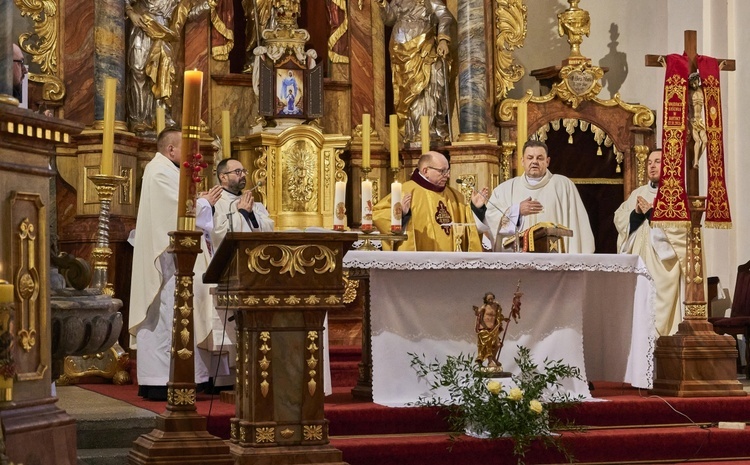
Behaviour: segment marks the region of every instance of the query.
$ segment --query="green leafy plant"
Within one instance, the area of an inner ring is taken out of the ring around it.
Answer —
[[[414,405],[447,408],[449,422],[452,432],[487,438],[510,437],[514,442],[514,453],[521,463],[533,440],[538,439],[547,447],[554,446],[570,460],[573,460],[554,431],[573,428],[572,423],[564,423],[550,414],[550,410],[569,406],[582,400],[581,396],[572,396],[566,391],[561,390],[561,381],[570,378],[581,379],[579,368],[564,364],[561,360],[552,361],[545,359],[541,371],[531,358],[529,348],[519,347],[515,360],[521,373],[512,376],[512,383],[505,383],[501,380],[487,378],[475,364],[473,354],[450,356],[441,364],[437,359],[427,362],[424,357],[409,352],[412,367],[420,378],[428,383],[432,396],[420,398]],[[442,398],[439,393],[447,393]]]

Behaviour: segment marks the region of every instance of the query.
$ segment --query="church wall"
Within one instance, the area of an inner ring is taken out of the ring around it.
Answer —
[[[579,6],[590,12],[591,32],[581,46],[582,53],[592,59],[592,63],[609,68],[600,97],[608,100],[618,91],[624,100],[645,105],[656,111],[657,139],[660,146],[664,71],[660,68],[645,67],[644,55],[678,53],[684,49],[684,30],[696,30],[698,35],[698,53],[737,60],[737,71],[722,73],[723,108],[725,124],[725,157],[727,164],[727,179],[734,229],[729,231],[704,229],[707,276],[719,276],[723,286],[733,290],[737,266],[750,258],[750,244],[742,239],[750,230],[750,208],[743,200],[740,175],[750,171],[750,160],[741,149],[739,137],[750,124],[750,116],[746,110],[750,105],[750,97],[740,84],[749,81],[748,68],[750,35],[742,19],[750,16],[750,3],[742,0],[670,0],[666,1],[634,0],[623,2],[613,0],[581,2]],[[529,87],[538,95],[539,87],[535,79],[528,74],[532,70],[558,64],[568,55],[569,46],[565,38],[560,38],[557,29],[557,14],[569,6],[564,0],[535,0],[526,2],[528,9],[528,28],[525,46],[517,51],[518,62],[526,68],[526,74],[509,96],[517,99]]]
[[[747,201],[748,191],[746,176],[750,169],[750,158],[747,151],[745,138],[750,127],[750,95],[747,90],[747,84],[750,80],[750,31],[747,27],[746,20],[750,14],[750,2],[743,0],[732,0],[728,2],[727,16],[724,22],[728,38],[726,55],[736,60],[737,70],[722,76],[726,89],[724,101],[725,121],[728,127],[725,137],[728,188],[732,211],[733,229],[723,236],[718,232],[722,239],[709,244],[708,250],[721,249],[726,258],[726,269],[720,275],[724,287],[734,287],[737,266],[750,260],[750,244],[747,239],[750,229],[750,205]],[[721,18],[716,18],[717,32],[721,30]],[[709,270],[715,264],[709,263]]]

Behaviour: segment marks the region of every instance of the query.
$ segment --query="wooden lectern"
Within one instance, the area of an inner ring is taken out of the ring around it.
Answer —
[[[563,226],[550,223],[537,223],[520,234],[518,238],[513,237],[509,237],[501,243],[504,251],[514,251],[514,244],[516,240],[521,241],[520,251],[526,252],[549,253],[566,253],[563,237],[573,237],[573,231]]]
[[[270,233],[230,233],[224,238],[204,276],[204,283],[219,283],[214,291],[218,309],[234,312],[237,331],[237,377],[235,389],[236,414],[231,420],[230,450],[236,465],[270,463],[275,465],[324,463],[329,464],[344,464],[341,452],[329,445],[328,422],[324,417],[323,354],[323,323],[326,312],[343,306],[344,283],[342,273],[342,257],[357,238],[356,234],[327,232],[323,233],[274,232]]]

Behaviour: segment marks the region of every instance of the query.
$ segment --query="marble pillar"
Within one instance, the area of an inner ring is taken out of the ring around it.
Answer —
[[[484,141],[488,140],[487,131],[487,108],[486,104],[487,96],[487,55],[485,43],[485,21],[484,2],[480,0],[465,0],[458,3],[457,19],[458,31],[458,69],[459,91],[458,105],[459,117],[459,141]]]
[[[117,81],[115,116],[117,129],[126,129],[124,123],[119,123],[125,121],[125,65],[126,61],[125,50],[125,13],[124,2],[113,0],[99,0],[94,3],[94,76],[96,91],[94,97],[94,120],[100,124],[103,119],[104,111],[104,82],[107,77],[114,77]]]
[[[12,57],[12,8],[15,7],[12,0],[0,0],[0,96],[12,97],[13,64]],[[0,97],[0,101],[5,100]]]

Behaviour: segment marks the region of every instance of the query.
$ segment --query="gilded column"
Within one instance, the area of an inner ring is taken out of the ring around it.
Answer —
[[[458,65],[459,93],[458,103],[459,119],[459,141],[475,141],[484,142],[488,141],[487,130],[487,91],[485,29],[484,1],[480,0],[465,0],[458,3],[457,19],[458,31]]]
[[[12,0],[0,0],[0,102],[12,103],[12,97],[13,65],[12,56],[12,8],[14,8]]]
[[[126,64],[125,47],[125,13],[124,2],[113,0],[99,0],[94,3],[94,44],[95,48],[94,57],[94,77],[96,89],[94,99],[94,113],[95,127],[100,128],[104,117],[104,84],[107,77],[116,78],[117,86],[115,111],[116,129],[126,130],[124,123],[125,117],[125,68]]]

